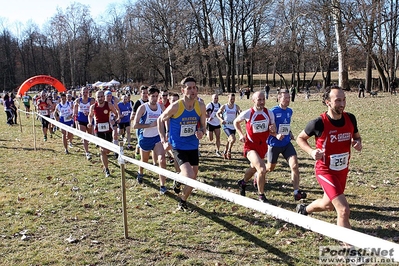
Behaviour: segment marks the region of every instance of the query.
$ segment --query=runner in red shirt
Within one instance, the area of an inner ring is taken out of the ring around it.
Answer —
[[[39,114],[48,118],[50,118],[50,114],[52,107],[52,101],[47,97],[46,92],[47,91],[42,91],[38,100],[37,98],[37,102],[38,112]],[[41,117],[42,129],[44,137],[44,141],[47,141],[47,134],[49,127],[49,123],[46,119],[42,118]]]
[[[362,148],[361,138],[357,126],[356,117],[352,114],[344,112],[346,101],[345,92],[339,87],[335,86],[327,89],[323,97],[323,102],[328,108],[327,112],[316,119],[309,122],[305,129],[298,136],[297,141],[298,145],[316,161],[315,166],[315,172],[317,180],[324,191],[323,198],[315,200],[310,205],[299,204],[296,212],[306,215],[310,213],[336,209],[337,214],[337,225],[342,227],[351,228],[349,221],[349,205],[344,194],[351,151],[351,146],[360,152]],[[314,150],[307,141],[311,136],[315,136],[316,143],[316,147]]]
[[[233,123],[237,133],[239,134],[239,140],[244,143],[244,155],[250,162],[250,166],[246,171],[243,179],[238,181],[238,185],[240,189],[240,194],[245,197],[245,192],[246,184],[256,172],[257,173],[256,177],[258,186],[259,200],[266,203],[267,201],[264,191],[266,171],[266,165],[264,159],[268,150],[267,140],[270,134],[276,135],[276,130],[274,116],[265,106],[265,96],[263,92],[258,91],[253,94],[252,99],[254,106],[251,108],[240,113]],[[243,120],[246,122],[246,135],[244,135],[240,124]]]
[[[96,102],[90,106],[88,118],[88,122],[87,127],[90,128],[92,127],[93,116],[95,119],[95,132],[99,138],[112,142],[113,138],[112,135],[113,129],[110,123],[110,115],[112,111],[116,116],[115,121],[119,122],[119,118],[120,116],[119,111],[115,108],[113,104],[105,101],[104,91],[97,91],[96,96]],[[110,176],[110,172],[108,168],[108,156],[109,150],[104,148],[100,146],[101,155],[101,159],[104,169],[105,175],[106,177]]]

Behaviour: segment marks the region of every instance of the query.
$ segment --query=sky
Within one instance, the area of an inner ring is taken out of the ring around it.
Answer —
[[[6,28],[13,32],[17,29],[16,25],[18,21],[23,24],[22,29],[30,19],[41,28],[45,22],[55,15],[58,7],[65,11],[68,6],[75,2],[88,6],[92,16],[96,22],[101,15],[105,15],[107,10],[114,5],[120,6],[127,1],[123,0],[52,0],[0,0],[0,30]]]

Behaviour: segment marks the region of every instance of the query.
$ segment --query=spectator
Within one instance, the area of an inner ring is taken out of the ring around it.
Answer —
[[[294,84],[292,84],[290,90],[291,98],[291,102],[294,102],[295,101],[295,97],[297,92],[295,87]]]
[[[251,92],[249,87],[248,86],[245,90],[245,94],[247,98],[248,100],[250,96],[250,94]]]
[[[364,90],[365,92],[365,86],[361,80],[358,86],[358,98],[362,97],[360,96],[365,97]]]
[[[270,87],[267,83],[265,86],[265,96],[267,100],[269,98],[270,88]]]
[[[397,84],[396,80],[394,78],[390,84],[390,87],[391,95],[394,94],[396,95],[396,90],[398,85]]]

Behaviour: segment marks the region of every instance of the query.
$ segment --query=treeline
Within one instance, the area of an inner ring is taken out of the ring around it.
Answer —
[[[348,71],[366,69],[366,90],[372,86],[371,70],[376,69],[379,74],[378,87],[387,91],[389,81],[395,78],[398,59],[397,43],[398,35],[398,1],[357,0],[353,1],[325,0],[302,1],[288,0],[275,1],[267,0],[141,0],[134,3],[129,1],[120,6],[112,5],[100,21],[95,21],[90,14],[89,7],[76,2],[65,9],[59,9],[42,28],[34,24],[22,25],[18,31],[11,30],[11,26],[4,26],[0,34],[0,83],[6,91],[15,89],[27,78],[40,74],[48,74],[60,80],[68,87],[115,79],[123,83],[154,83],[171,88],[187,75],[194,75],[203,87],[220,87],[223,91],[233,91],[245,81],[250,87],[254,87],[254,74],[264,73],[266,82],[276,86],[288,86],[292,84],[299,88],[311,85],[316,72],[321,72],[323,86],[331,83],[331,71],[339,71],[339,85],[349,87]],[[290,81],[283,78],[282,73],[292,73]],[[267,80],[269,73],[273,73],[273,80]]]

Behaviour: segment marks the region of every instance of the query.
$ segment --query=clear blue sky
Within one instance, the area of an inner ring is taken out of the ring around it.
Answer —
[[[56,14],[57,7],[58,7],[65,11],[66,7],[70,6],[74,2],[89,6],[91,15],[95,20],[106,13],[107,10],[111,5],[120,6],[127,1],[125,0],[49,0],[0,0],[1,7],[0,10],[0,30],[7,28],[13,32],[17,29],[16,25],[18,21],[24,24],[21,29],[30,19],[40,27],[53,16]]]

